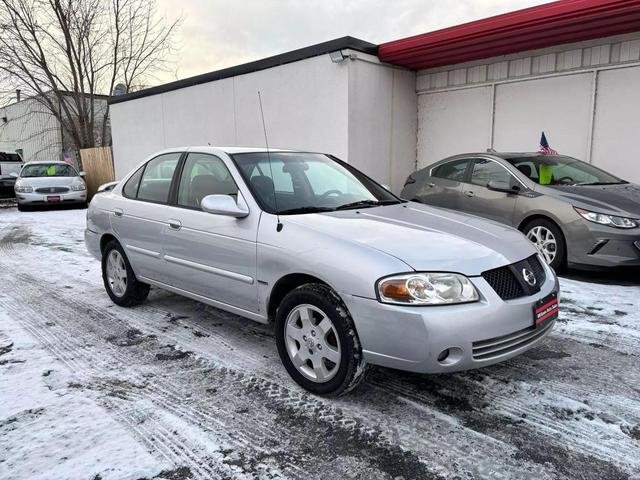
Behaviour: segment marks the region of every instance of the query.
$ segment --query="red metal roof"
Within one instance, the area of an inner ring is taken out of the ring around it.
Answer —
[[[562,0],[448,28],[379,45],[378,56],[383,61],[413,69],[422,69],[454,64],[501,55],[636,31],[640,31],[640,0]]]

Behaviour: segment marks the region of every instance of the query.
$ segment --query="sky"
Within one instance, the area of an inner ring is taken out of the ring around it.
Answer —
[[[158,12],[168,20],[182,16],[183,22],[177,38],[178,53],[172,71],[160,75],[155,82],[162,83],[248,62],[328,40],[348,35],[374,43],[381,43],[549,2],[541,0],[346,0],[158,0]]]

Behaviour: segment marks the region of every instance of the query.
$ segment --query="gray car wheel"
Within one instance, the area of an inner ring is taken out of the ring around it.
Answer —
[[[532,242],[541,255],[550,266],[557,270],[561,269],[564,265],[566,253],[564,236],[558,227],[553,223],[545,219],[535,219],[527,224],[523,230],[528,239]]]
[[[147,298],[150,289],[149,285],[141,282],[137,280],[124,251],[117,241],[112,240],[105,247],[102,254],[102,273],[104,286],[111,300],[119,306],[128,307],[140,304]]]
[[[276,312],[276,341],[280,358],[291,377],[304,388],[319,395],[342,395],[356,388],[363,380],[366,369],[366,365],[353,321],[346,307],[338,295],[326,285],[318,284],[306,284],[295,289],[285,296]]]

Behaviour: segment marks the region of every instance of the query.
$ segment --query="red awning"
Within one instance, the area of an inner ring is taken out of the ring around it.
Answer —
[[[640,30],[640,0],[561,0],[550,3],[399,40],[386,43],[379,46],[378,56],[383,61],[417,70],[459,63],[540,48],[626,33]]]

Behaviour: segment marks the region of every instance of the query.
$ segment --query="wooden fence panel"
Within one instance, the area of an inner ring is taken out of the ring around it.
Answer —
[[[97,188],[101,185],[115,180],[115,175],[111,149],[110,147],[95,147],[97,148],[81,149],[80,152],[82,168],[86,173],[85,180],[87,184],[88,194],[88,200],[90,200],[97,190]]]

